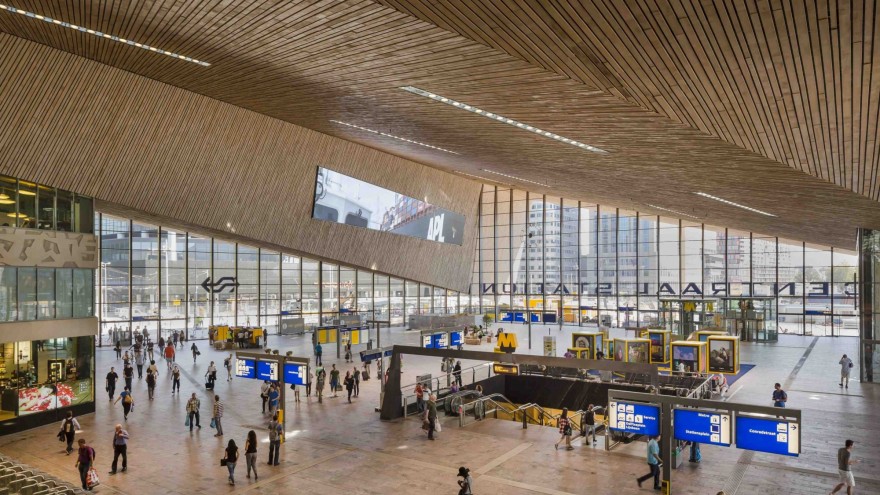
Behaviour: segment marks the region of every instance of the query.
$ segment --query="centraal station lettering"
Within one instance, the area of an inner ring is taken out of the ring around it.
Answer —
[[[654,294],[650,293],[650,283],[635,284],[638,290],[637,295],[652,296],[715,296],[740,295],[731,293],[731,286],[741,289],[738,293],[747,295],[753,293],[752,288],[757,287],[768,287],[775,296],[797,296],[796,287],[800,282],[777,283],[727,282],[714,282],[707,284],[706,291],[701,288],[701,284],[692,282],[685,284],[682,292],[677,292],[673,283],[661,283]],[[498,284],[485,282],[482,286],[482,294],[557,294],[561,295],[576,294],[615,295],[613,283],[550,284],[536,283],[522,284],[508,283]],[[805,282],[806,297],[830,297],[832,294],[830,282]],[[854,296],[858,294],[856,282],[845,282],[844,287],[844,296]]]

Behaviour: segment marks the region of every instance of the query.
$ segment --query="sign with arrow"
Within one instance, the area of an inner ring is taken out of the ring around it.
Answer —
[[[707,411],[695,409],[683,409],[675,408],[673,412],[674,438],[680,440],[723,446],[731,446],[731,415],[726,412]]]
[[[221,293],[228,288],[230,289],[230,293],[234,293],[239,284],[235,277],[228,276],[219,278],[219,279],[213,283],[211,277],[207,278],[202,282],[201,287],[206,291],[210,293]]]

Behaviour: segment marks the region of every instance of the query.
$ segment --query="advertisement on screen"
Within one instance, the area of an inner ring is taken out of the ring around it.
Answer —
[[[319,166],[317,176],[313,212],[313,218],[328,221],[430,240],[437,242],[462,245],[466,217],[458,213],[432,205],[427,202],[406,196]]]
[[[609,425],[609,429],[623,432],[653,436],[659,434],[660,430],[660,408],[654,405],[616,401],[610,401],[608,411],[610,417]]]
[[[798,422],[793,422],[771,418],[760,418],[748,416],[736,415],[736,448],[798,457],[800,434]]]
[[[709,371],[716,373],[732,373],[736,372],[734,358],[734,342],[729,340],[709,340]]]

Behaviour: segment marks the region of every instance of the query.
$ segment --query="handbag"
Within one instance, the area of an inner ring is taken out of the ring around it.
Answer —
[[[442,431],[441,425],[438,418],[435,418],[434,423],[435,431],[439,433],[440,432]]]
[[[101,484],[95,467],[91,467],[87,474],[87,487],[90,489]]]
[[[224,458],[221,458],[220,462],[220,466],[223,467],[227,466],[227,460],[224,456]]]
[[[198,356],[202,354],[201,353],[200,351],[196,351],[196,355]]]

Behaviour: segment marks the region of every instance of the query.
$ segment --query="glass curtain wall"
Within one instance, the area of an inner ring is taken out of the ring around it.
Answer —
[[[101,268],[96,282],[91,271],[65,269],[32,271],[10,268],[0,269],[0,289],[0,320],[88,316],[74,312],[88,311],[94,305],[77,302],[91,299],[94,287],[101,326],[100,344],[109,345],[117,340],[126,345],[131,342],[133,332],[148,332],[154,340],[171,335],[175,330],[185,332],[191,340],[207,338],[207,327],[213,325],[262,326],[275,334],[283,316],[303,317],[307,326],[329,323],[343,313],[358,313],[366,319],[390,320],[392,325],[404,325],[409,314],[476,312],[480,303],[454,291],[353,268],[147,224],[100,213],[95,218],[100,245]]]
[[[494,314],[500,322],[534,322],[616,326],[647,326],[657,323],[660,298],[705,298],[729,296],[771,296],[776,306],[780,333],[815,335],[858,335],[857,282],[857,252],[811,245],[750,232],[701,224],[695,220],[682,220],[485,185],[479,207],[478,245],[471,288],[474,311]],[[422,291],[424,297],[431,297],[431,291]],[[443,301],[434,297],[435,307]]]

